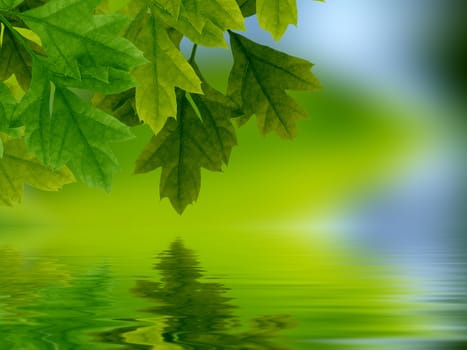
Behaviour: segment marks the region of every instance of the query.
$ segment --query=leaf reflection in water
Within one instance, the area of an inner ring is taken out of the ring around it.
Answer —
[[[183,242],[179,239],[171,244],[170,248],[160,254],[154,268],[160,275],[160,281],[153,281],[148,279],[138,280],[132,291],[135,295],[144,298],[154,304],[142,311],[153,316],[140,321],[147,321],[150,325],[139,327],[123,327],[99,334],[100,340],[128,346],[124,349],[150,349],[154,348],[169,349],[257,349],[280,350],[289,348],[275,341],[278,332],[295,326],[288,315],[280,315],[262,316],[252,319],[249,328],[244,327],[234,312],[236,308],[226,293],[229,289],[219,282],[203,282],[204,272],[193,250],[186,248]]]

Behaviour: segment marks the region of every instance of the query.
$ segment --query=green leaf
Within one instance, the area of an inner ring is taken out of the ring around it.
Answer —
[[[2,43],[0,50],[0,80],[6,80],[13,74],[15,75],[18,82],[25,91],[29,86],[31,78],[31,71],[32,59],[30,55],[24,47],[8,29],[5,29],[3,34]],[[25,39],[24,40],[32,46],[35,44]]]
[[[22,1],[19,7],[19,10],[23,12],[24,11],[38,7],[43,5],[49,1],[50,0],[26,0]]]
[[[76,81],[68,85],[89,89],[94,84],[119,84],[116,88],[107,88],[113,92],[129,88],[129,69],[146,62],[141,53],[127,40],[117,35],[128,23],[128,19],[120,15],[93,15],[95,8],[101,0],[51,0],[43,6],[18,14],[34,32],[38,34],[48,56],[49,69],[62,76]],[[101,86],[95,89],[100,90]]]
[[[141,123],[136,111],[135,92],[134,88],[118,94],[109,95],[97,94],[93,98],[93,104],[104,111],[112,115],[123,123],[128,126],[133,126],[140,125]]]
[[[32,84],[19,106],[16,114],[24,120],[26,126],[25,133],[27,145],[44,164],[57,168],[68,165],[78,179],[91,187],[99,187],[109,190],[111,185],[111,175],[117,168],[117,162],[109,147],[109,143],[129,140],[132,136],[128,128],[111,116],[93,107],[65,88],[53,84],[49,78],[45,69],[38,63],[34,63]]]
[[[128,5],[128,3],[132,0],[107,0],[108,6],[110,12],[114,12],[119,10],[123,8]]]
[[[11,9],[15,7],[20,4],[23,0],[0,0],[0,9]]]
[[[202,167],[212,171],[222,171],[222,164],[228,164],[232,148],[237,144],[236,135],[231,119],[238,116],[242,113],[233,101],[208,85],[203,81],[203,94],[188,94],[184,97],[182,92],[178,91],[178,111],[177,120],[169,118],[161,132],[155,136],[137,161],[136,173],[148,172],[162,167],[160,190],[161,198],[168,197],[176,210],[181,214],[187,206],[197,199],[200,189],[200,171]],[[194,66],[195,70],[199,72],[198,68]]]
[[[7,133],[12,134],[10,129],[12,122],[13,116],[17,103],[10,90],[1,80],[0,83],[0,132],[7,134]],[[3,142],[0,136],[0,158],[2,158],[4,153],[4,147]]]
[[[256,12],[256,0],[237,0],[237,2],[241,10],[244,17],[248,17],[254,15]]]
[[[118,168],[117,161],[110,149],[109,143],[125,141],[133,137],[128,128],[107,114],[96,109],[84,102],[67,89],[56,88],[52,117],[53,122],[51,130],[51,159],[53,165],[67,164],[78,179],[92,187],[101,187],[109,191],[111,186],[111,174]]]
[[[20,102],[16,111],[15,116],[23,121],[26,126],[25,131],[25,141],[28,147],[29,151],[33,152],[39,161],[46,165],[50,165],[50,149],[51,127],[52,120],[50,108],[52,96],[52,85],[49,79],[48,72],[44,69],[40,63],[35,63],[32,74],[33,74],[32,82],[30,87]]]
[[[51,0],[45,4],[17,14],[40,38],[48,57],[34,56],[32,64],[33,68],[31,85],[18,107],[15,117],[22,119],[25,125],[25,138],[28,149],[34,153],[40,162],[55,169],[67,165],[79,180],[92,187],[100,187],[110,190],[112,172],[117,169],[117,162],[109,147],[109,143],[128,140],[131,136],[128,128],[109,115],[93,107],[70,91],[67,87],[72,87],[106,93],[118,93],[135,86],[129,71],[134,67],[147,62],[141,52],[128,40],[118,35],[129,22],[128,18],[120,15],[93,15],[99,0]]]
[[[207,137],[218,159],[222,162],[227,165],[231,154],[232,148],[237,145],[236,132],[232,123],[231,119],[239,116],[243,113],[233,101],[216,90],[203,81],[203,94],[192,94],[191,96],[195,104],[206,131]]]
[[[136,108],[140,119],[146,123],[157,133],[163,126],[168,117],[176,115],[177,111],[175,86],[189,92],[201,92],[200,80],[181,52],[177,49],[167,33],[166,29],[155,19],[153,15],[144,16],[139,15],[137,21],[141,18],[141,23],[139,27],[135,22],[134,25],[140,28],[137,35],[134,39],[138,47],[143,50],[146,58],[151,62],[135,69],[134,74],[137,81],[136,96]],[[141,11],[145,15],[147,10],[145,5]]]
[[[76,79],[55,74],[53,78],[54,82],[63,86],[73,87],[86,90],[95,91],[108,94],[113,94],[130,89],[135,86],[135,82],[131,77],[126,70],[115,69],[111,67],[104,68],[88,67],[81,67],[80,69],[81,79]]]
[[[161,167],[162,171],[160,185],[160,192],[161,198],[168,197],[176,211],[181,214],[187,206],[196,200],[200,191],[201,167],[213,170],[220,170],[219,156],[213,148],[206,130],[189,101],[183,93],[179,93],[177,119],[169,118],[160,133],[153,137],[150,143],[145,149],[136,163],[135,173],[145,173]]]
[[[256,113],[259,130],[264,134],[274,131],[284,138],[292,138],[296,132],[296,121],[305,118],[307,113],[284,91],[289,90],[315,90],[319,88],[319,82],[310,71],[312,64],[306,60],[300,59],[258,44],[234,33],[230,33],[231,43],[234,59],[234,64],[229,78],[228,95],[243,109],[247,118]]]
[[[279,40],[285,32],[289,24],[297,25],[297,11],[296,0],[256,0],[256,11],[260,27],[270,32],[275,40]]]
[[[189,1],[183,0],[172,1],[166,0],[153,0],[157,14],[169,27],[173,27],[186,36],[192,41],[205,46],[216,47],[226,47],[224,36],[225,31],[229,29],[240,30],[244,30],[244,19],[236,0],[193,0]]]
[[[16,203],[20,203],[22,199],[24,183],[41,190],[50,191],[58,191],[63,185],[74,182],[74,177],[68,169],[64,168],[54,171],[38,162],[32,155],[27,153],[25,145],[22,139],[7,139],[4,143],[4,155],[0,162],[0,205],[5,205],[10,206]]]
[[[229,78],[228,97],[210,87],[203,79],[194,62],[194,52],[188,63],[179,47],[183,38],[207,47],[227,47],[225,36],[227,30],[244,30],[244,17],[257,14],[260,25],[279,40],[288,25],[297,21],[296,0],[22,0],[0,0],[2,38],[0,42],[0,80],[12,79],[13,84],[7,88],[0,83],[0,133],[24,139],[27,149],[34,154],[34,160],[54,170],[67,166],[79,180],[90,186],[110,189],[111,175],[117,168],[117,162],[110,148],[112,142],[124,141],[131,137],[128,126],[138,125],[142,121],[150,126],[155,136],[137,163],[136,171],[140,173],[162,167],[161,196],[168,197],[179,213],[198,197],[201,168],[219,172],[227,164],[236,141],[236,132],[231,120],[247,120],[255,113],[262,133],[274,132],[290,139],[295,133],[295,121],[306,116],[304,112],[285,91],[290,90],[314,90],[319,84],[310,71],[312,65],[305,61],[254,43],[236,34],[230,34],[235,63]],[[94,92],[93,105],[83,97]],[[108,14],[109,10],[127,13],[128,17],[118,14]],[[10,88],[18,99],[25,94],[19,104],[11,95]],[[0,156],[4,147],[0,138]]]
[[[16,107],[16,101],[8,87],[0,80],[0,132],[8,132],[13,113]]]

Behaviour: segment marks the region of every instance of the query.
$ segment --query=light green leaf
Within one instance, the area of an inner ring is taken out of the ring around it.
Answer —
[[[107,0],[109,12],[115,12],[123,8],[129,4],[131,0]]]
[[[182,6],[182,1],[184,0],[156,0],[155,2],[161,9],[177,19],[179,17]]]
[[[63,185],[74,182],[74,178],[70,171],[66,168],[62,168],[54,172],[49,168],[43,165],[30,154],[26,152],[26,147],[22,139],[8,139],[4,141],[4,154],[2,159],[0,159],[0,205],[5,205],[10,206],[16,203],[20,203],[22,199],[24,184],[28,184],[38,189],[48,191],[58,191]]]
[[[38,34],[48,56],[49,69],[58,74],[77,81],[86,80],[82,87],[77,83],[71,85],[88,89],[93,85],[89,81],[111,84],[116,83],[121,84],[122,79],[128,82],[129,78],[124,79],[121,75],[128,74],[129,69],[146,62],[141,53],[127,40],[117,35],[128,23],[126,17],[118,15],[93,15],[95,8],[101,0],[51,0],[43,6],[18,14],[34,32]],[[114,92],[119,89],[121,85],[115,89],[108,89]]]
[[[297,11],[296,0],[256,0],[256,11],[260,27],[270,32],[275,40],[279,40],[285,32],[289,24],[297,25]]]
[[[34,64],[32,85],[21,102],[17,110],[17,115],[23,119],[26,125],[25,134],[29,149],[33,151],[44,164],[50,165],[55,169],[68,165],[78,179],[89,186],[110,189],[112,172],[117,169],[117,162],[109,147],[110,143],[123,141],[131,138],[132,136],[128,128],[111,116],[95,108],[83,101],[68,89],[59,86],[55,87],[40,64]]]
[[[0,9],[7,9],[5,10],[11,9],[15,7],[20,4],[23,0],[0,0]]]
[[[176,211],[181,214],[187,206],[196,200],[200,191],[201,167],[220,170],[219,158],[209,139],[206,130],[189,101],[184,95],[180,92],[177,119],[169,118],[160,133],[153,137],[150,143],[145,149],[136,163],[135,173],[145,173],[161,167],[162,171],[160,185],[160,192],[161,198],[168,197]]]
[[[228,94],[243,110],[248,118],[255,113],[259,129],[264,134],[274,131],[284,138],[292,138],[296,132],[296,121],[306,117],[305,111],[284,91],[289,90],[315,90],[319,88],[319,82],[310,71],[312,64],[305,60],[291,56],[253,42],[235,33],[230,33],[234,64],[229,79]]]
[[[134,74],[137,81],[136,96],[136,108],[140,119],[146,123],[157,133],[163,126],[168,117],[176,115],[177,111],[175,91],[175,87],[191,92],[201,92],[200,81],[197,75],[181,53],[176,47],[168,35],[166,29],[151,15],[142,17],[139,33],[135,39],[138,47],[143,50],[146,58],[151,62],[135,69]],[[145,5],[142,11],[146,12]]]
[[[155,8],[157,14],[168,26],[176,29],[194,42],[205,46],[216,47],[225,47],[224,32],[229,29],[240,30],[244,30],[244,19],[236,0],[207,0],[175,1],[173,4],[166,0],[154,0]]]

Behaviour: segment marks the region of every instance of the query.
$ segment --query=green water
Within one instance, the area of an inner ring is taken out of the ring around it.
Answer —
[[[302,238],[294,242],[280,233],[237,234],[242,244],[232,245],[234,239],[224,236],[224,242],[208,234],[200,242],[189,235],[187,239],[170,235],[141,244],[124,254],[117,250],[104,256],[81,251],[72,246],[65,250],[30,250],[26,253],[10,247],[0,249],[0,349],[324,349],[425,349],[429,341],[441,338],[443,333],[435,330],[438,320],[427,304],[415,301],[419,291],[411,282],[395,276],[395,267],[372,264],[369,258],[358,258],[346,251],[336,249],[320,240]]]

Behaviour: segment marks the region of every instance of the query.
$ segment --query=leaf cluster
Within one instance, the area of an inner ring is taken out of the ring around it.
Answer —
[[[260,133],[265,134],[273,132],[285,138],[292,138],[296,132],[296,121],[305,117],[305,111],[287,94],[288,90],[316,90],[320,84],[311,72],[311,63],[255,42],[237,33],[245,30],[244,17],[256,15],[260,25],[278,41],[289,25],[297,22],[297,0],[0,0],[0,174],[0,203],[10,205],[20,201],[24,183],[44,190],[56,190],[73,181],[79,181],[89,186],[111,190],[112,175],[118,168],[118,162],[111,149],[111,143],[125,141],[133,137],[130,128],[143,123],[151,129],[154,135],[136,162],[136,174],[161,168],[160,195],[169,198],[174,208],[180,213],[199,196],[202,169],[220,171],[227,165],[236,140],[235,118],[241,125],[255,114]],[[234,60],[225,94],[214,89],[204,78],[196,63],[197,46],[221,47],[231,50]],[[184,37],[193,43],[192,57],[186,58],[180,50],[180,42]]]

